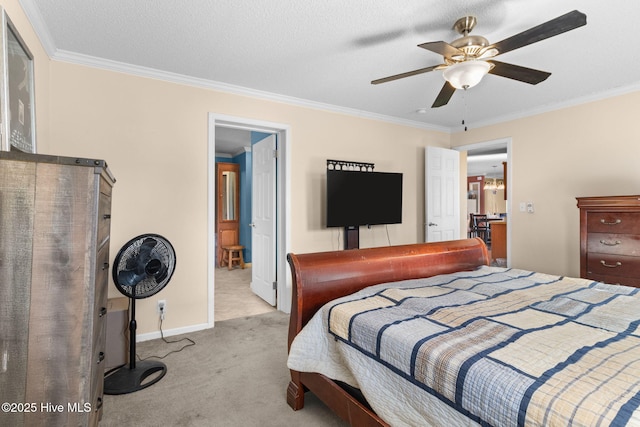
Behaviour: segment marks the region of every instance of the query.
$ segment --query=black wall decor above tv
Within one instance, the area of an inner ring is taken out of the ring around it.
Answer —
[[[327,210],[327,227],[345,227],[365,225],[394,224],[402,222],[402,173],[367,172],[327,170],[326,194]]]

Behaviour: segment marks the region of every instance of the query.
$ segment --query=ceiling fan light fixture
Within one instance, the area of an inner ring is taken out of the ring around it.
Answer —
[[[471,60],[450,65],[443,72],[443,78],[447,81],[456,89],[467,89],[473,87],[479,83],[482,79],[491,69],[491,65],[485,61]]]

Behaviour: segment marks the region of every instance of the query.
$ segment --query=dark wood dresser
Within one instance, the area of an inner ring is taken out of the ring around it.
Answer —
[[[16,426],[96,426],[101,416],[104,378],[111,197],[111,189],[115,181],[104,161],[8,152],[0,152],[0,326],[0,401],[10,404],[0,415],[0,424]]]
[[[577,199],[580,210],[580,276],[586,278],[613,284],[620,284],[629,286],[640,287],[640,195],[628,196],[579,197]]]

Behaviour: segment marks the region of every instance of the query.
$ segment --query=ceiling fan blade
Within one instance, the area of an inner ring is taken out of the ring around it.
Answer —
[[[425,49],[441,55],[448,58],[451,58],[455,56],[460,56],[464,57],[464,52],[457,48],[443,41],[438,41],[434,42],[428,42],[420,44],[418,46]]]
[[[495,65],[488,73],[535,85],[547,79],[551,74],[551,73],[507,63],[491,60],[493,61],[486,61]]]
[[[529,29],[489,46],[488,48],[495,48],[502,54],[519,48],[563,33],[572,30],[581,26],[586,25],[586,14],[575,10],[566,14]]]
[[[432,66],[415,70],[413,71],[403,73],[387,77],[378,79],[371,81],[371,84],[375,84],[374,85],[391,81],[420,74],[432,71],[441,65],[435,65],[437,66]]]
[[[451,85],[447,81],[445,83],[435,100],[431,108],[437,108],[445,105],[448,103],[456,89]]]

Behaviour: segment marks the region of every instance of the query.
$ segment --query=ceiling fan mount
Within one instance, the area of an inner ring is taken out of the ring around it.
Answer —
[[[468,89],[479,83],[482,79],[488,73],[534,85],[547,79],[552,73],[492,60],[496,56],[563,33],[577,28],[586,24],[586,14],[575,10],[566,14],[529,29],[496,43],[491,44],[484,36],[470,35],[478,20],[473,16],[466,16],[459,19],[455,22],[453,28],[463,36],[449,43],[441,41],[423,43],[417,46],[441,55],[443,59],[443,63],[371,81],[372,85],[383,83],[436,70],[442,70],[446,82],[431,107],[436,108],[447,104],[456,89]]]
[[[474,60],[480,57],[488,57],[485,52],[485,48],[489,46],[489,42],[485,37],[478,35],[469,35],[477,23],[476,17],[472,16],[466,16],[457,20],[453,27],[462,36],[449,44],[465,54],[451,52],[444,55],[445,64],[449,65],[468,60]],[[490,56],[494,56],[498,53],[495,49],[491,49]]]

